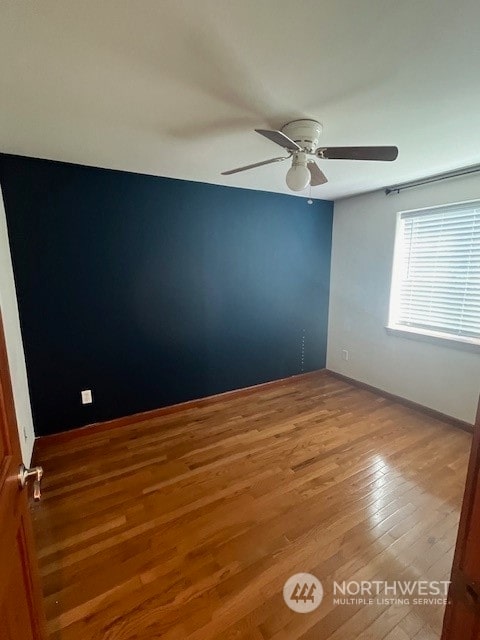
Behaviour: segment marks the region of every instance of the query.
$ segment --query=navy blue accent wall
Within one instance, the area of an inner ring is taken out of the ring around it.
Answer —
[[[310,206],[303,198],[5,155],[0,157],[0,178],[4,196],[35,425],[39,436],[325,367],[333,203],[317,200]],[[80,390],[93,389],[93,405],[81,405]]]

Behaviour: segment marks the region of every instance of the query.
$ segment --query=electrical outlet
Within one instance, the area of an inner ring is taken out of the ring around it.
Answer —
[[[92,393],[93,392],[89,389],[85,390],[81,390],[81,396],[82,404],[89,404],[93,403]]]
[[[349,351],[347,350],[342,350],[342,358],[344,361],[348,361],[349,359]]]

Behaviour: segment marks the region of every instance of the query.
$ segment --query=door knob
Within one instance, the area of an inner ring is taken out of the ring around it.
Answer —
[[[23,463],[19,466],[18,480],[19,486],[22,490],[26,486],[31,478],[35,479],[34,480],[34,494],[33,496],[35,501],[39,501],[41,497],[41,482],[43,475],[43,468],[40,466],[30,468],[26,468]]]

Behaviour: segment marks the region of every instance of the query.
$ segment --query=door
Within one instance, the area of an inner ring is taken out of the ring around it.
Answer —
[[[27,489],[21,489],[18,478],[21,462],[20,444],[18,435],[3,327],[0,317],[0,636],[2,640],[42,640],[46,637],[39,579],[33,543],[32,528],[28,506]]]
[[[480,400],[479,402],[474,434],[468,469],[466,485],[454,558],[449,595],[450,604],[447,605],[444,621],[442,640],[480,640]]]

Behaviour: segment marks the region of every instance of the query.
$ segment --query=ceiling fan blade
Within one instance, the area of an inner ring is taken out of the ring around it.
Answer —
[[[313,186],[318,186],[324,184],[328,182],[328,180],[325,175],[318,166],[315,161],[309,160],[307,165],[309,170],[311,174],[311,178],[310,185]]]
[[[262,135],[271,141],[290,151],[297,151],[301,150],[301,147],[287,136],[280,131],[274,130],[255,129],[256,132]]]
[[[398,155],[398,148],[395,146],[368,146],[366,147],[335,147],[317,148],[316,153],[317,157],[324,159],[336,159],[359,160],[382,161],[394,161]]]
[[[282,161],[287,159],[291,157],[290,155],[288,156],[284,156],[271,159],[248,165],[230,170],[221,173],[221,175],[229,175],[248,170],[253,169],[265,165]]]

